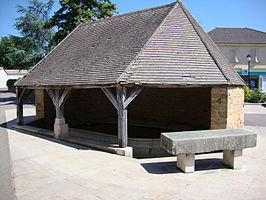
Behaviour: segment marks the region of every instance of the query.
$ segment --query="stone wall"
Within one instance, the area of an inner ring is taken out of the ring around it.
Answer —
[[[37,117],[42,118],[45,116],[44,101],[44,90],[40,89],[36,89],[35,92],[35,99],[36,111],[36,115]]]
[[[227,128],[243,128],[244,124],[244,92],[243,88],[239,87],[235,87],[237,88],[228,88],[228,107],[227,124]]]
[[[211,88],[147,88],[142,91],[139,95],[132,103],[129,107],[129,119],[137,121],[138,120],[146,121],[148,122],[152,121],[159,124],[163,124],[171,126],[175,129],[175,124],[178,131],[178,125],[184,125],[192,128],[193,130],[198,129],[210,129],[210,94]]]
[[[211,129],[215,129],[236,128],[242,128],[243,126],[243,120],[244,112],[243,108],[244,102],[244,91],[242,87],[222,87],[218,88],[212,88],[211,93]]]

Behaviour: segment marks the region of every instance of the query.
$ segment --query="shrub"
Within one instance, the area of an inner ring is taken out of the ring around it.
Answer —
[[[8,88],[8,91],[14,92],[15,90],[15,89],[14,85],[17,80],[18,79],[11,79],[7,80],[7,83],[6,84]]]
[[[246,86],[245,85],[244,90],[245,95],[244,100],[246,102],[250,102],[251,98],[252,90],[248,89],[250,88]]]
[[[258,89],[256,89],[252,90],[247,87],[244,88],[245,94],[245,102],[258,103],[262,103],[266,102],[266,96],[263,92],[262,90]]]

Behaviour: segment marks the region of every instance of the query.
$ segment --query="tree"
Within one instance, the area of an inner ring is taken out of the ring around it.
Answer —
[[[46,25],[46,28],[57,27],[58,31],[55,35],[50,45],[50,46],[54,46],[57,44],[78,25],[82,23],[112,16],[116,12],[116,8],[115,4],[111,3],[111,0],[60,0],[61,7],[52,17]]]
[[[11,57],[7,56],[7,55],[10,51],[9,47],[13,47],[15,46],[13,42],[11,41],[10,37],[4,37],[0,39],[0,67],[9,68],[11,65],[12,60]]]
[[[0,39],[0,65],[2,66],[6,69],[27,69],[31,67],[35,64],[42,58],[42,54],[41,54],[37,52],[30,46],[34,44],[32,44],[32,40],[26,38],[15,36],[7,36]]]
[[[48,45],[50,41],[54,35],[54,33],[53,29],[49,28],[44,28],[44,26],[47,22],[49,19],[49,14],[51,10],[54,3],[54,0],[50,0],[46,3],[40,2],[37,0],[30,0],[29,2],[29,6],[25,7],[18,5],[18,12],[22,14],[22,16],[16,19],[15,28],[20,31],[20,34],[25,38],[32,41],[31,44],[35,51],[41,54],[42,54],[42,56],[46,54]]]
[[[17,36],[8,36],[1,38],[0,43],[0,65],[7,69],[27,69],[33,66],[47,53],[48,49],[48,45],[54,34],[54,32],[51,28],[49,29],[44,29],[44,25],[45,25],[49,18],[49,14],[53,5],[54,1],[50,0],[46,3],[43,3],[36,0],[29,0],[29,6],[25,7],[18,5],[18,12],[21,13],[21,17],[17,18],[16,21],[15,28],[20,31],[21,37]]]

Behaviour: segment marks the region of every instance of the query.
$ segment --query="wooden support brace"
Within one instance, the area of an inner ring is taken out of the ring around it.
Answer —
[[[124,103],[124,107],[127,108],[130,103],[137,97],[137,95],[141,92],[142,88],[134,88],[130,93]]]
[[[58,124],[64,124],[65,122],[63,114],[64,110],[64,105],[70,93],[71,89],[68,88],[62,91],[58,89],[53,90],[49,89],[46,89],[46,90],[52,101],[55,107],[56,114],[56,118],[55,123]]]
[[[68,88],[64,90],[59,100],[59,107],[63,107],[66,101],[69,96],[71,90],[72,89]]]
[[[127,129],[127,108],[131,102],[135,99],[140,92],[141,92],[142,88],[135,88],[130,92],[128,96],[127,95],[127,88],[123,86],[118,86],[116,89],[116,93],[117,93],[116,97],[112,94],[111,90],[107,88],[101,88],[104,93],[114,106],[117,110],[118,116],[118,140],[119,146],[123,148],[127,147],[128,136]]]
[[[54,105],[56,105],[55,95],[54,90],[50,89],[46,89],[47,92]]]
[[[54,133],[56,138],[57,138],[69,135],[68,134],[68,126],[65,122],[64,115],[64,105],[70,93],[71,89],[68,89],[68,88],[64,90],[56,89],[55,90],[47,89],[46,90],[50,97],[54,105],[56,113],[56,116],[54,126]]]
[[[110,89],[106,88],[101,88],[101,89],[106,96],[111,102],[116,109],[118,110],[118,107],[117,100],[113,94],[112,93]]]
[[[17,88],[16,92],[17,98],[17,104],[19,104],[22,100],[23,102],[23,97],[26,90],[24,87],[22,90]]]
[[[16,98],[17,114],[17,124],[19,125],[23,124],[23,100],[29,95],[30,91],[25,88],[21,89],[22,88],[17,88],[16,91]]]
[[[57,102],[56,103],[54,91],[50,89],[46,89],[47,92],[54,105],[55,106]]]

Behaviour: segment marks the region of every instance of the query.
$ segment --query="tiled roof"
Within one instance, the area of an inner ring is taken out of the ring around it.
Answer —
[[[180,2],[178,2],[154,8],[147,9],[113,17],[95,22],[80,25],[40,62],[35,66],[31,72],[17,83],[18,86],[81,86],[90,87],[120,84],[157,85],[173,85],[177,86],[184,85],[244,85],[243,81],[237,74],[218,48],[201,28]]]
[[[209,35],[215,43],[223,43],[228,44],[226,43],[233,44],[266,44],[266,33],[264,32],[248,28],[216,28],[208,32]]]

